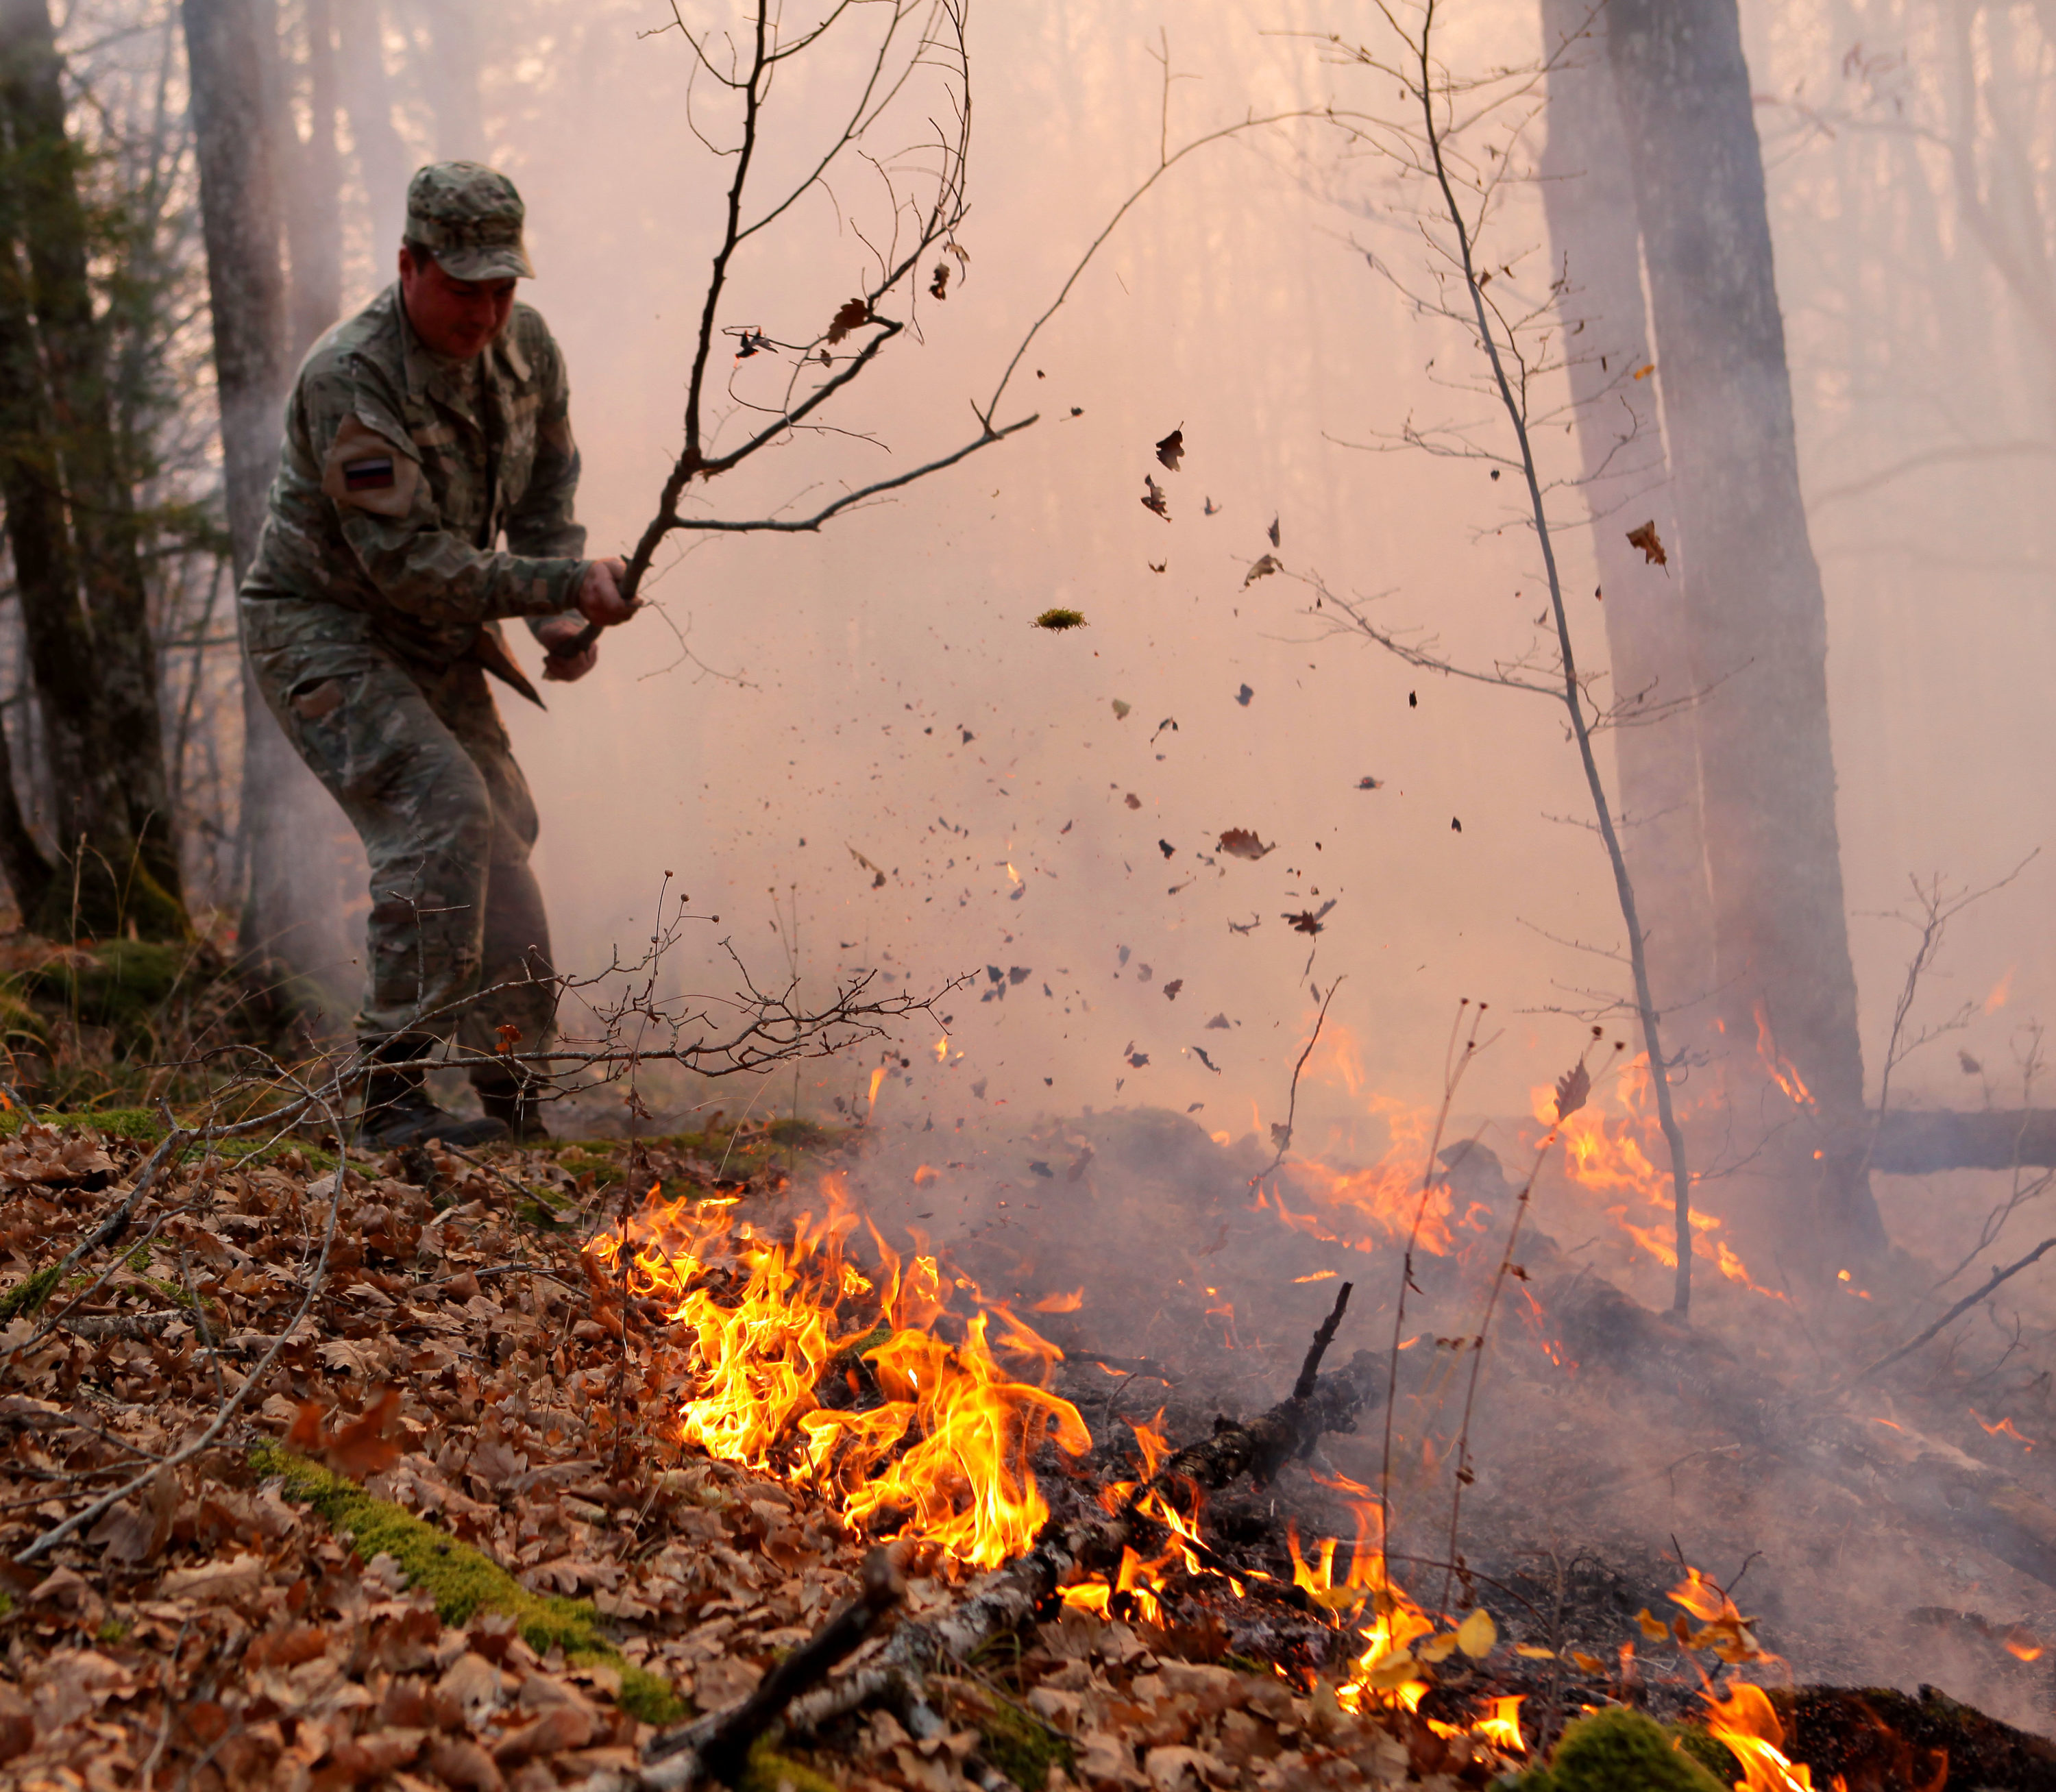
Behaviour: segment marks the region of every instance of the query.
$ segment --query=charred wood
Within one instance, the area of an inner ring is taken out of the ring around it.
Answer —
[[[1869,1154],[1872,1169],[1888,1173],[1923,1174],[1951,1169],[2005,1170],[2019,1167],[2056,1168],[2056,1110],[2027,1110],[1969,1112],[1892,1110],[1876,1118],[1876,1136]]]

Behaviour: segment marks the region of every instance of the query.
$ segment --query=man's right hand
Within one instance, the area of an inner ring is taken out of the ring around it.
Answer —
[[[619,586],[628,572],[626,561],[616,556],[590,562],[576,595],[576,607],[589,622],[604,628],[623,622],[633,614],[637,605],[623,595]]]

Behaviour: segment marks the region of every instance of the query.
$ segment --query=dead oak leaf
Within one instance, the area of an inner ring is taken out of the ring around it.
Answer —
[[[1559,1123],[1583,1106],[1589,1096],[1591,1085],[1589,1071],[1582,1058],[1558,1080],[1556,1086],[1556,1100]]]
[[[1179,470],[1184,449],[1181,426],[1174,429],[1155,445],[1155,452],[1159,461],[1167,469],[1175,472]]]
[[[856,329],[871,321],[870,308],[866,301],[860,298],[848,300],[836,311],[826,333],[825,342],[831,346],[840,344]]]
[[[1283,914],[1281,918],[1286,919],[1295,930],[1310,935],[1316,935],[1324,930],[1324,917],[1335,905],[1335,899],[1330,899],[1318,910]]]
[[[1655,522],[1652,519],[1627,533],[1627,539],[1631,546],[1639,548],[1645,553],[1645,563],[1667,566],[1667,553],[1659,536]]]
[[[1224,832],[1219,837],[1217,849],[1228,856],[1251,860],[1259,860],[1275,849],[1275,843],[1266,844],[1262,842],[1255,831],[1233,827]]]
[[[1266,553],[1250,566],[1245,576],[1244,588],[1258,579],[1282,572],[1282,564],[1274,554]]]
[[[1144,507],[1168,522],[1170,519],[1166,493],[1155,481],[1153,476],[1145,475],[1146,494],[1139,500]]]

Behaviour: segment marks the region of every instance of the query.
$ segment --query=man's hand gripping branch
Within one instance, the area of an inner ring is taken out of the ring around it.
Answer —
[[[597,662],[597,639],[599,631],[627,620],[639,606],[619,590],[627,571],[626,560],[615,556],[590,563],[577,593],[576,608],[584,619],[581,623],[567,616],[551,619],[537,632],[547,654],[542,676],[548,682],[574,682],[590,671]]]

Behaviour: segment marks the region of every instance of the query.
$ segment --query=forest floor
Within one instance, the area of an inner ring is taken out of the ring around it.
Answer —
[[[737,1700],[852,1592],[866,1543],[809,1490],[682,1450],[666,1414],[690,1376],[690,1337],[597,1268],[588,1240],[640,1189],[684,1193],[726,1192],[775,1197],[794,1153],[768,1128],[749,1137],[454,1156],[438,1148],[337,1174],[318,1152],[294,1146],[238,1161],[196,1157],[140,1205],[124,1238],[0,1332],[10,1370],[0,1398],[0,1785],[13,1787],[540,1787],[633,1785],[640,1750],[662,1727]],[[947,1731],[917,1742],[887,1712],[853,1723],[816,1753],[755,1755],[753,1786],[958,1787],[967,1762],[1027,1789],[1483,1784],[1501,1758],[1402,1715],[1360,1721],[1255,1662],[1180,1659],[1164,1633],[1068,1612],[1007,1652],[931,1685]],[[0,1150],[0,1284],[19,1292],[118,1203],[145,1151],[144,1117],[130,1114],[89,1127],[15,1124]],[[963,1582],[929,1556],[909,1560],[908,1616],[947,1607]],[[121,1489],[123,1497],[31,1560],[33,1546],[93,1501]],[[331,1208],[336,1229],[325,1274],[314,1275]]]
[[[633,1788],[654,1737],[742,1699],[856,1592],[870,1537],[806,1481],[754,1473],[680,1441],[679,1410],[706,1386],[714,1340],[613,1272],[609,1241],[631,1218],[674,1204],[730,1214],[733,1236],[784,1239],[828,1187],[862,1181],[876,1141],[783,1121],[698,1135],[466,1154],[433,1147],[350,1166],[303,1141],[193,1154],[136,1205],[125,1232],[51,1287],[50,1268],[124,1202],[160,1129],[136,1110],[0,1127],[0,1788]],[[742,1779],[754,1791],[1018,1786],[1026,1792],[1199,1792],[1201,1787],[1480,1787],[1524,1765],[1477,1721],[1493,1695],[1530,1695],[1530,1711],[1639,1702],[1675,1720],[1701,1709],[1714,1654],[1671,1647],[1655,1619],[1679,1568],[1636,1529],[1655,1489],[1696,1458],[1738,1548],[1777,1514],[1790,1615],[1777,1626],[1817,1679],[1878,1675],[1864,1642],[1936,1584],[1937,1541],[1887,1509],[1792,1492],[1696,1433],[1691,1414],[1569,1375],[1530,1339],[1503,1359],[1504,1426],[1483,1470],[1463,1584],[1499,1620],[1477,1655],[1445,1648],[1421,1709],[1345,1710],[1337,1687],[1365,1678],[1361,1608],[1330,1583],[1319,1540],[1349,1535],[1350,1498],[1378,1475],[1375,1415],[1263,1491],[1225,1491],[1208,1506],[1208,1537],[1273,1575],[1287,1600],[1228,1600],[1214,1571],[1156,1610],[1113,1591],[1098,1612],[1061,1606],[926,1683],[939,1725],[918,1736],[884,1708],[757,1748]],[[1255,1414],[1289,1385],[1332,1249],[1247,1207],[1246,1177],[1188,1123],[1144,1114],[1046,1145],[1021,1179],[1042,1209],[1025,1230],[998,1212],[963,1244],[986,1288],[1036,1287],[1010,1255],[1032,1244],[1048,1287],[1101,1275],[1106,1305],[1041,1304],[1070,1351],[1054,1383],[1087,1418],[1093,1448],[1066,1467],[1047,1446],[1035,1463],[1060,1520],[1089,1512],[1153,1424],[1176,1444],[1204,1438],[1213,1413]],[[2042,1730],[2047,1664],[2024,1621],[2038,1587],[1977,1561],[1961,1581],[2005,1622],[1921,1611],[1916,1659],[1961,1658],[1959,1686]],[[1118,1248],[1085,1178],[1050,1171],[1058,1144],[1113,1172],[1125,1149],[1165,1178],[1128,1203],[1184,1240],[1213,1285],[1176,1282],[1151,1249]],[[935,1549],[897,1545],[903,1624],[958,1607],[973,1573]],[[1247,1347],[1168,1363],[1089,1354],[1198,1338],[1233,1277]],[[1823,1760],[1888,1708],[1902,1737],[1961,1712],[1884,1695],[1826,1719]],[[1423,1325],[1454,1331],[1475,1291],[1456,1257],[1421,1264]],[[1983,1785],[2056,1784],[2056,1757],[2007,1731]],[[1848,1792],[1928,1784],[1931,1751],[1900,1760]],[[1732,1757],[1673,1725],[1719,1771],[1699,1792],[1738,1777]],[[894,1181],[933,1206],[938,1173],[924,1166]],[[718,1264],[710,1285],[732,1303],[741,1284]],[[1560,1787],[1657,1784],[1635,1774]]]

